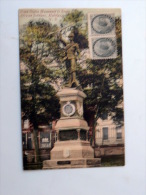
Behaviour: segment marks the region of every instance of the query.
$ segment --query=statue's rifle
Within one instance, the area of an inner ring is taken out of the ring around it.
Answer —
[[[75,23],[73,23],[71,24],[66,26],[62,28],[60,28],[57,30],[53,32],[51,32],[48,34],[46,35],[48,36],[44,37],[44,39],[52,35],[60,32],[69,27],[74,26],[75,26]]]

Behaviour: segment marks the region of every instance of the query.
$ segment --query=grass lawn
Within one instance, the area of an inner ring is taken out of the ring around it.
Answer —
[[[119,155],[121,156],[114,156],[102,157],[101,160],[101,166],[103,167],[118,166],[124,166],[125,164],[125,162],[124,155]]]

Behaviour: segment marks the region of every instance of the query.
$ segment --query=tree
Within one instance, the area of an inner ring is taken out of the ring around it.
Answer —
[[[28,118],[33,126],[34,130],[33,131],[35,150],[35,161],[39,163],[39,155],[37,135],[38,127],[41,124],[49,124],[53,119],[59,117],[59,102],[56,96],[56,92],[52,85],[54,78],[54,74],[52,70],[45,66],[45,60],[48,60],[48,51],[51,58],[52,49],[52,45],[54,45],[54,51],[57,47],[57,43],[55,41],[53,36],[48,37],[48,33],[57,30],[57,26],[53,26],[49,23],[45,21],[39,21],[35,22],[31,21],[21,29],[20,34],[20,61],[22,66],[21,69],[21,103],[22,111],[24,114],[23,118]],[[49,59],[51,62],[53,61]]]
[[[20,30],[20,57],[21,63],[24,63],[24,67],[21,73],[21,79],[22,109],[25,114],[25,117],[28,117],[34,126],[34,134],[36,134],[38,128],[38,124],[50,121],[54,118],[59,118],[59,103],[55,96],[56,92],[53,86],[56,85],[57,81],[62,81],[62,85],[67,78],[67,73],[63,59],[66,51],[65,50],[59,41],[57,34],[61,31],[65,36],[66,30],[73,31],[75,35],[75,39],[74,41],[78,43],[81,51],[81,59],[77,61],[78,65],[77,72],[78,78],[83,89],[87,96],[84,102],[84,115],[89,124],[92,128],[94,138],[95,127],[96,127],[98,117],[103,118],[105,113],[111,116],[115,122],[122,125],[123,121],[123,109],[119,107],[123,100],[123,91],[120,82],[122,79],[122,60],[121,37],[121,22],[120,18],[116,18],[116,32],[118,52],[118,56],[116,59],[102,60],[96,60],[86,59],[85,55],[89,48],[88,45],[88,34],[86,17],[82,11],[74,10],[63,17],[61,26],[53,25],[45,20],[37,21],[31,21]],[[38,147],[36,138],[36,154]],[[48,67],[52,63],[54,68]],[[59,85],[57,85],[58,89]]]
[[[97,60],[85,59],[85,69],[82,65],[82,63],[78,62],[78,69],[77,74],[81,85],[87,97],[84,102],[84,116],[91,128],[92,126],[93,136],[93,140],[95,135],[95,128],[98,124],[97,123],[98,118],[104,118],[105,113],[111,116],[115,123],[119,125],[123,125],[123,108],[119,106],[123,103],[123,98],[122,75],[122,53],[121,42],[122,44],[121,37],[121,20],[118,16],[115,21],[116,32],[117,44],[118,57],[115,59],[101,60]],[[88,48],[87,33],[87,23],[83,21],[85,17],[82,11],[75,10],[65,16],[63,22],[72,24],[72,23],[76,24],[71,28],[75,33],[75,40],[79,45],[83,53]]]

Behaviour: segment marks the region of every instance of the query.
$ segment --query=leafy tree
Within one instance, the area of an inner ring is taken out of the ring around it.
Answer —
[[[118,56],[116,59],[102,60],[95,60],[87,59],[84,55],[88,49],[88,34],[86,17],[82,11],[74,10],[66,15],[63,19],[60,27],[52,24],[43,20],[39,21],[31,21],[20,30],[20,59],[21,63],[24,63],[24,67],[21,72],[21,78],[22,110],[34,126],[34,134],[36,134],[39,124],[46,123],[54,117],[59,117],[59,104],[55,94],[56,92],[53,87],[55,85],[60,86],[56,83],[61,80],[62,82],[67,79],[66,70],[63,61],[64,56],[66,52],[59,41],[57,34],[61,31],[62,32],[68,28],[75,33],[75,39],[74,41],[78,43],[81,51],[81,60],[78,61],[77,75],[83,89],[87,96],[84,102],[84,111],[85,119],[87,120],[93,131],[93,137],[95,131],[96,123],[98,118],[104,118],[104,114],[107,113],[112,116],[115,122],[122,125],[123,121],[123,109],[119,107],[123,100],[123,91],[120,82],[122,78],[122,60],[121,37],[121,22],[120,18],[116,18],[116,32],[117,38]],[[35,142],[36,154],[38,150],[37,138]],[[49,64],[53,64],[53,68],[49,68]]]
[[[117,46],[118,56],[116,59],[100,60],[96,60],[86,59],[84,63],[87,67],[85,69],[79,61],[78,64],[78,69],[77,74],[81,85],[87,97],[84,102],[84,116],[88,123],[92,129],[93,133],[93,140],[95,135],[95,128],[98,124],[97,123],[98,118],[104,118],[105,113],[111,116],[114,121],[119,125],[123,125],[123,108],[119,106],[123,101],[123,90],[121,80],[122,82],[122,53],[121,42],[122,44],[121,37],[121,19],[116,17],[115,24],[116,29]],[[78,43],[82,52],[88,49],[88,45],[87,36],[88,38],[87,23],[83,21],[85,17],[82,11],[75,10],[65,16],[63,22],[72,24],[73,23],[75,24],[72,28],[75,34],[75,39],[74,41]]]
[[[57,26],[53,26],[49,23],[44,21],[39,21],[35,22],[31,21],[21,29],[20,34],[20,61],[22,66],[21,69],[21,103],[22,111],[24,114],[24,118],[28,118],[33,125],[34,130],[33,131],[35,150],[35,161],[38,162],[39,160],[38,144],[37,137],[38,125],[43,124],[47,124],[55,118],[59,118],[59,104],[58,100],[56,96],[56,92],[52,85],[54,78],[54,72],[46,66],[45,62],[49,54],[51,57],[52,49],[52,45],[54,45],[54,50],[58,47],[53,36],[50,34],[48,39],[48,33],[57,30]]]
[[[71,29],[74,33],[74,42],[78,43],[80,48],[80,49],[84,50],[82,49],[88,48],[88,36],[87,32],[88,32],[87,20],[85,20],[85,16],[82,11],[79,11],[75,9],[76,10],[74,10],[70,13],[69,13],[64,17],[62,22],[61,27],[64,27],[70,25],[70,31]]]

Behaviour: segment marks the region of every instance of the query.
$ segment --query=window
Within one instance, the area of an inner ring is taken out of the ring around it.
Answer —
[[[23,149],[27,149],[27,144],[26,137],[27,137],[25,132],[24,134],[23,132],[22,136],[23,148]]]
[[[103,140],[108,140],[108,127],[104,127],[103,130]]]
[[[40,148],[49,148],[51,143],[50,142],[50,133],[48,132],[40,132]]]
[[[27,119],[28,120],[24,120],[24,129],[28,129],[29,127],[29,120]]]
[[[22,136],[23,147],[24,151],[26,149],[32,149],[32,137],[30,132],[26,133],[23,133]]]
[[[105,120],[109,119],[108,118],[108,114],[107,113],[103,113],[102,115],[102,119]]]
[[[27,133],[27,149],[32,149],[32,138],[31,133]]]
[[[116,128],[117,134],[117,139],[122,139],[122,129],[119,127]]]

